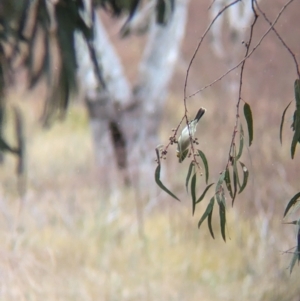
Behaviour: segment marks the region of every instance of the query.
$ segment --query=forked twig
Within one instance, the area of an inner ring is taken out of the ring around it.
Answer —
[[[246,60],[250,57],[259,46],[278,21],[280,17],[285,10],[294,0],[289,0],[282,8],[273,22],[265,33],[263,34],[258,42],[248,54],[248,55],[244,57],[241,61],[234,66],[212,82],[200,89],[196,91],[188,96],[186,96],[186,86],[187,78],[188,76],[191,63],[190,64],[187,73],[185,84],[185,96],[184,98],[185,104],[187,99],[192,97],[210,87],[216,83],[221,80],[230,73],[236,69]],[[194,58],[199,49],[198,50],[198,46],[193,56],[192,60],[194,60]],[[208,28],[210,28],[215,19],[211,22],[211,23]],[[236,3],[235,2],[239,2],[237,1],[228,5],[232,5]],[[201,41],[201,42],[201,44],[204,37],[204,35]],[[205,32],[205,36],[206,34],[208,32]],[[217,18],[219,15],[218,13]],[[254,1],[256,0],[251,0]]]

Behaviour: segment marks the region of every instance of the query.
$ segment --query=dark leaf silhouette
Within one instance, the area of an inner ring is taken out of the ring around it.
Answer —
[[[251,146],[253,139],[253,123],[252,112],[249,104],[247,103],[245,103],[244,106],[244,115],[247,123],[249,139],[249,146]]]

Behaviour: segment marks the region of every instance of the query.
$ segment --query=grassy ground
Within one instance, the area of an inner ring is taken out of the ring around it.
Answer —
[[[22,201],[16,193],[16,179],[13,173],[15,161],[8,157],[1,171],[0,210],[0,299],[4,301],[13,300],[108,300],[208,300],[299,300],[299,269],[297,265],[291,277],[286,268],[291,257],[282,253],[296,243],[291,226],[283,226],[280,221],[285,203],[281,200],[280,210],[268,209],[272,195],[269,181],[265,181],[265,189],[255,183],[247,188],[247,193],[239,198],[236,207],[228,209],[228,239],[225,244],[221,238],[217,215],[214,221],[216,240],[211,239],[205,224],[198,231],[197,224],[202,208],[192,218],[189,198],[180,203],[162,195],[160,202],[145,214],[143,240],[138,235],[135,204],[132,191],[123,191],[119,200],[104,197],[97,179],[92,146],[87,119],[81,107],[74,107],[64,124],[57,124],[45,132],[38,128],[34,122],[28,121],[28,192]],[[267,170],[260,169],[260,173],[256,171],[256,182],[262,178],[274,180]],[[269,196],[268,202],[262,202],[258,195],[264,199]],[[255,157],[252,169],[256,170]],[[210,108],[212,113],[218,110]],[[211,142],[208,137],[207,144]]]

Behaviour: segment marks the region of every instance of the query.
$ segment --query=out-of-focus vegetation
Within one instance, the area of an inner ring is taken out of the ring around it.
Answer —
[[[289,225],[282,226],[282,209],[286,205],[283,196],[277,193],[290,185],[284,178],[283,167],[271,165],[283,155],[274,148],[270,153],[268,144],[257,146],[256,152],[251,153],[253,174],[252,183],[236,201],[234,208],[228,207],[228,241],[224,243],[218,230],[215,231],[216,240],[212,239],[205,224],[198,231],[197,226],[202,208],[192,217],[190,199],[182,189],[176,189],[183,199],[180,203],[161,193],[155,206],[146,203],[144,218],[144,239],[139,238],[134,198],[130,189],[121,191],[122,197],[116,199],[103,196],[97,177],[87,116],[81,106],[74,106],[69,113],[66,122],[56,124],[49,130],[45,131],[36,126],[37,108],[33,101],[24,101],[22,108],[27,113],[28,155],[28,191],[23,200],[19,199],[16,187],[16,177],[11,171],[14,166],[13,158],[7,156],[4,166],[1,170],[0,213],[0,235],[2,243],[0,249],[0,300],[199,300],[299,300],[299,270],[296,266],[291,277],[287,269],[291,255],[283,254],[295,242]],[[227,141],[225,133],[215,140],[219,127],[211,121],[212,116],[222,119],[222,114],[212,100],[206,100],[208,117],[197,134],[202,147],[208,154],[217,156],[212,167],[216,172],[220,162],[226,158],[222,150]],[[174,148],[174,159],[170,152],[165,167],[171,175],[172,183],[182,183],[183,174],[174,175],[178,167]],[[166,119],[163,125],[162,140],[166,139],[176,119],[176,111],[174,116]],[[279,131],[261,133],[262,139],[272,139]],[[230,119],[224,118],[223,128],[230,127]],[[218,217],[214,215],[213,226],[218,229]],[[171,97],[168,108],[178,99]],[[262,161],[271,162],[262,167]]]

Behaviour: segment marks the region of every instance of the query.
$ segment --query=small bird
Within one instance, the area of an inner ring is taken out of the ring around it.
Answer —
[[[207,110],[204,108],[200,108],[194,120],[191,121],[182,131],[180,136],[179,137],[177,147],[177,156],[179,159],[180,164],[186,157],[189,151],[190,139],[191,138],[193,139],[195,134],[197,125],[200,119],[204,114]]]

